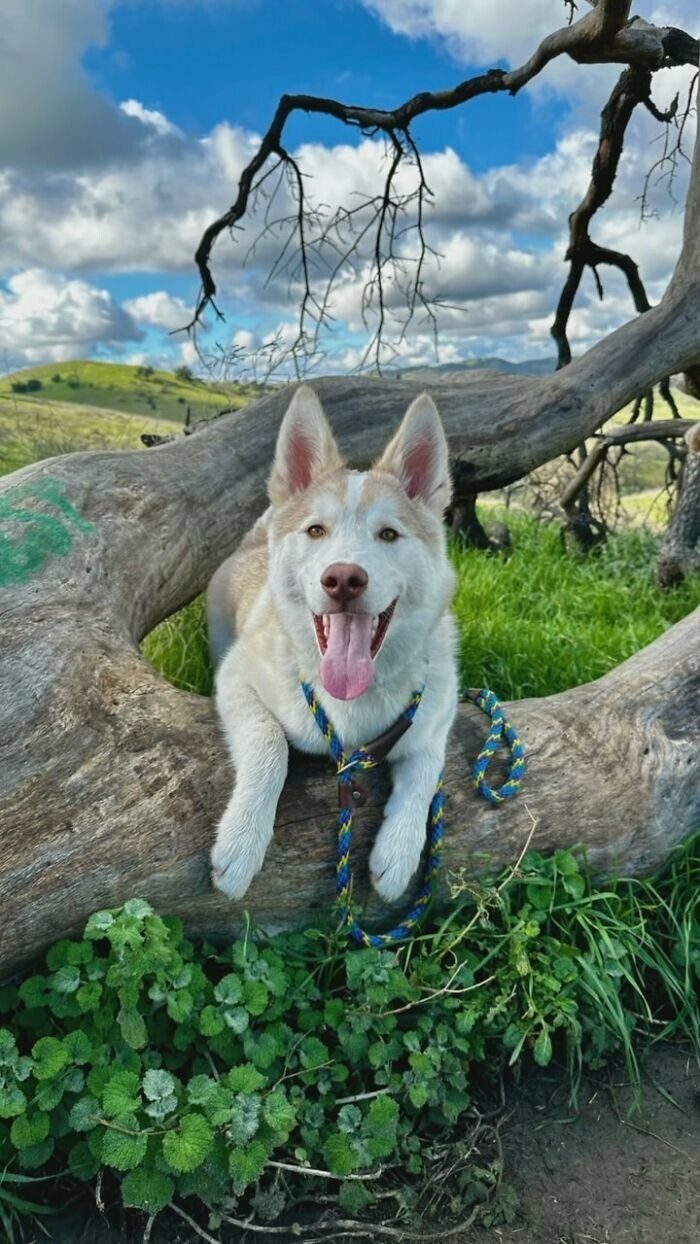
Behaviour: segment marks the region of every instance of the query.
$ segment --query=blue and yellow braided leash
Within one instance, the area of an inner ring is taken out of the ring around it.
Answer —
[[[436,890],[444,830],[444,789],[441,775],[430,805],[428,820],[428,851],[422,885],[413,906],[398,926],[386,933],[372,934],[363,930],[354,918],[351,907],[352,875],[350,863],[353,813],[351,799],[342,799],[338,816],[336,882],[336,900],[341,922],[347,926],[350,936],[362,946],[386,948],[406,939],[422,918]],[[492,804],[499,804],[517,794],[525,773],[524,749],[515,729],[505,716],[502,706],[494,693],[486,689],[473,689],[465,694],[492,719],[490,733],[472,769],[472,781],[478,793]],[[302,680],[301,687],[309,708],[336,764],[339,784],[349,789],[354,786],[356,772],[370,769],[380,763],[366,747],[359,747],[348,755],[338,734],[310,684]],[[495,790],[486,782],[486,773],[502,742],[507,744],[512,757],[507,781]],[[422,689],[414,692],[403,716],[410,725],[424,696]]]

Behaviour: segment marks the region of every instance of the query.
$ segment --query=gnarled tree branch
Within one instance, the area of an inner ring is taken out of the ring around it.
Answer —
[[[291,351],[295,361],[298,346],[306,356],[305,346],[310,340],[313,354],[318,351],[318,331],[328,318],[330,292],[337,276],[356,252],[359,240],[365,241],[369,232],[373,232],[373,261],[365,288],[377,296],[378,328],[370,349],[376,364],[380,360],[384,326],[383,271],[388,262],[400,273],[403,261],[394,250],[397,213],[415,207],[415,229],[419,239],[418,253],[413,260],[414,276],[407,295],[408,313],[402,336],[411,322],[418,304],[430,315],[430,301],[424,294],[420,277],[427,252],[423,223],[426,184],[411,127],[416,119],[428,112],[450,110],[486,93],[508,92],[515,95],[553,59],[565,53],[580,61],[619,61],[637,67],[645,82],[651,71],[664,65],[697,63],[698,43],[683,32],[651,26],[636,19],[628,23],[630,0],[600,0],[589,13],[547,36],[524,65],[510,71],[492,69],[445,90],[420,92],[390,111],[350,104],[333,99],[306,95],[283,95],[255,156],[241,173],[237,196],[231,208],[206,228],[195,255],[202,288],[189,329],[194,331],[208,305],[215,307],[216,287],[211,268],[212,247],[223,231],[238,229],[268,171],[266,167],[270,158],[290,167],[297,185],[301,220],[295,237],[302,253],[301,267],[303,290],[298,339]],[[309,243],[302,234],[304,196],[301,173],[283,146],[283,135],[290,116],[299,111],[332,117],[369,135],[383,134],[388,141],[390,161],[383,194],[372,201],[374,215],[346,245],[332,235],[341,225],[353,225],[356,209],[342,211],[321,232],[315,247],[330,269],[325,296],[317,300],[311,294],[305,250]],[[419,184],[411,194],[394,198],[393,187],[398,168],[412,158],[419,168]],[[621,267],[626,257],[609,257],[604,260],[598,254],[596,262],[611,262]],[[572,270],[568,287],[572,300],[579,282]],[[314,326],[309,335],[307,312]],[[335,249],[335,263],[327,257]]]

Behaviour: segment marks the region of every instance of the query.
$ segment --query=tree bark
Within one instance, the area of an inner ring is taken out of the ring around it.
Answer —
[[[684,464],[676,508],[666,531],[657,562],[656,571],[657,580],[661,587],[667,588],[679,583],[689,574],[700,574],[700,423],[686,433],[688,453]]]

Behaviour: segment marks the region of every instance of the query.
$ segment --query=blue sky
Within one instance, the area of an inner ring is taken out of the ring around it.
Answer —
[[[171,6],[166,10],[153,4],[127,5],[114,9],[109,46],[91,50],[85,60],[94,80],[117,101],[133,97],[160,111],[186,131],[203,135],[224,118],[258,132],[266,129],[281,91],[331,96],[382,108],[392,107],[420,89],[440,89],[480,71],[483,66],[461,62],[438,40],[417,39],[393,32],[357,0],[244,0],[240,3]],[[547,152],[569,109],[553,97],[533,108],[532,98],[525,96],[514,109],[510,99],[492,96],[474,102],[465,114],[429,113],[415,129],[427,150],[452,144],[474,171]],[[311,116],[297,118],[290,128],[291,141],[312,140],[330,144],[338,141],[342,129],[335,120]]]
[[[232,202],[240,173],[283,92],[308,92],[381,107],[392,106],[420,89],[442,88],[492,66],[519,64],[543,35],[566,20],[561,0],[325,0],[49,0],[12,0],[0,48],[0,259],[0,368],[86,356],[200,365],[190,340],[168,333],[185,321],[198,287],[191,257],[204,226]],[[613,67],[579,68],[560,59],[518,97],[486,96],[454,111],[427,115],[415,127],[435,200],[428,218],[429,240],[441,257],[425,269],[428,291],[450,305],[440,316],[439,359],[445,362],[497,353],[516,358],[552,355],[548,328],[563,273],[567,218],[586,187],[600,111],[617,72]],[[235,245],[223,236],[214,255],[225,322],[200,338],[205,355],[240,359],[293,338],[299,288],[294,279],[266,282],[279,240],[268,236],[245,268],[240,261],[262,225],[258,210]],[[662,187],[657,190],[658,217],[640,230],[638,195],[658,137],[659,126],[646,114],[634,121],[614,200],[596,226],[599,240],[634,251],[653,298],[660,295],[677,253],[681,217]],[[330,212],[381,186],[382,145],[325,118],[297,116],[284,136],[308,177],[309,193]],[[361,252],[355,266],[344,267],[333,299],[334,329],[322,341],[326,371],[357,367],[373,328],[372,315],[362,317],[362,292],[368,256]],[[572,325],[573,348],[580,350],[632,314],[624,290],[613,278],[601,311],[591,284],[585,286]],[[430,325],[415,321],[399,348],[399,363],[435,362]],[[642,16],[697,26],[697,0],[642,1]],[[686,80],[676,72],[659,76],[660,105]],[[407,234],[406,264],[414,262]]]

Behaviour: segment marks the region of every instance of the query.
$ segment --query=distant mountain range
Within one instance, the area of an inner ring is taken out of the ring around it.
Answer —
[[[395,369],[404,377],[418,379],[440,376],[446,376],[473,370],[486,370],[510,374],[517,374],[537,376],[552,373],[556,368],[556,361],[553,357],[532,359],[519,362],[515,362],[496,356],[467,359],[459,362],[428,366]]]

